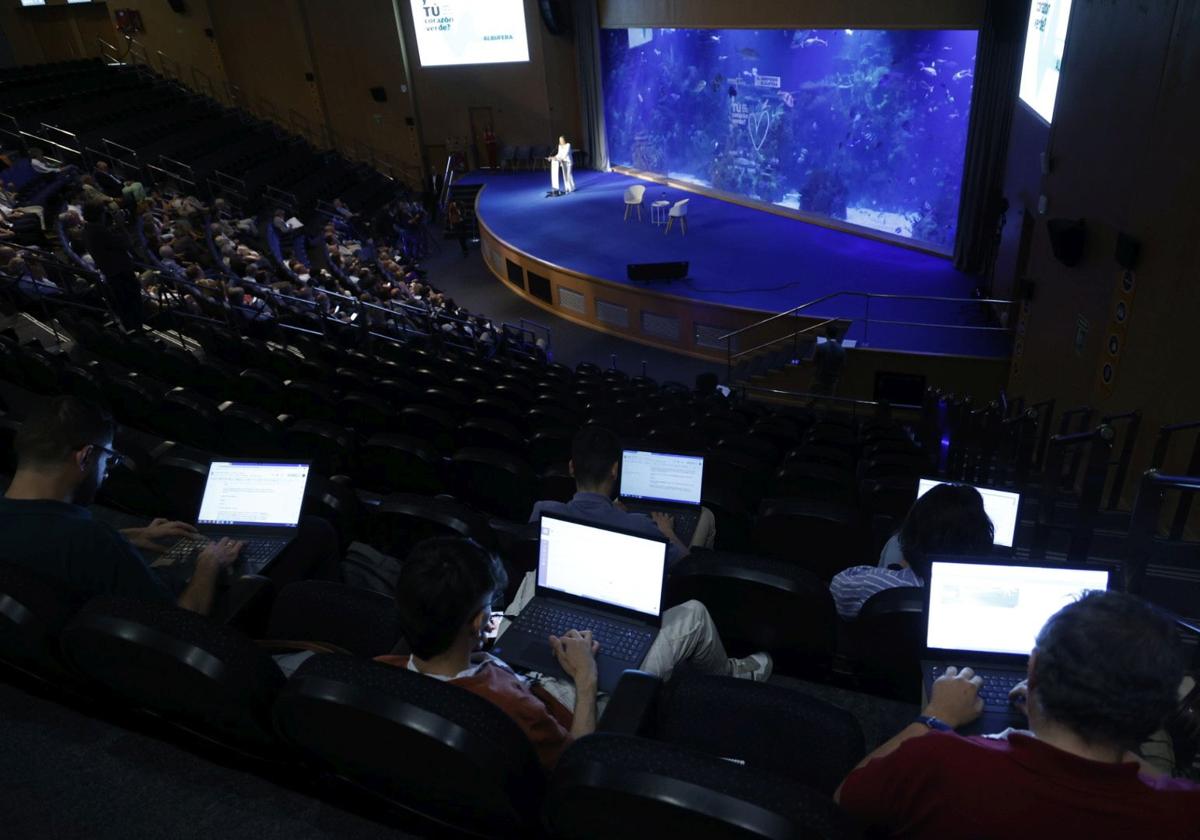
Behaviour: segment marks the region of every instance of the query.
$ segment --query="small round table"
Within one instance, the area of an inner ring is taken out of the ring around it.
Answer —
[[[666,223],[668,209],[671,204],[669,201],[662,200],[651,203],[651,221],[653,225],[662,225]]]

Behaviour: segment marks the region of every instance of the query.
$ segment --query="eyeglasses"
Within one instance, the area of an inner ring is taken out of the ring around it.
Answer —
[[[122,464],[126,457],[114,449],[97,444],[86,444],[83,446],[89,446],[106,454],[109,458],[105,469],[112,469]]]

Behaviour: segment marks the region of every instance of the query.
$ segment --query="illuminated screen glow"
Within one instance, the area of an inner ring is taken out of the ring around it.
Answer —
[[[606,29],[601,31],[606,137],[612,163],[908,238],[945,252],[953,249],[975,69],[977,32],[973,30],[774,30]]]
[[[1048,123],[1052,121],[1070,14],[1071,0],[1034,0],[1030,11],[1019,93],[1020,99]]]
[[[524,4],[523,0],[410,0],[420,62],[423,67],[522,62],[529,60]]]

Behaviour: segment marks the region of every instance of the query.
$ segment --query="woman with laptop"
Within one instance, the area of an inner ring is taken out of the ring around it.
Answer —
[[[855,566],[844,570],[833,578],[830,587],[838,613],[844,619],[856,618],[867,600],[874,594],[891,588],[924,586],[927,577],[928,557],[935,554],[984,555],[992,551],[994,527],[984,508],[983,498],[975,488],[967,485],[939,484],[918,498],[908,513],[899,531],[884,547],[878,566]]]

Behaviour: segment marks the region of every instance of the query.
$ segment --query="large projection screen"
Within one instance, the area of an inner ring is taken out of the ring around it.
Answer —
[[[524,0],[410,0],[420,63],[425,67],[525,62],[529,59]]]
[[[900,237],[945,254],[953,250],[973,86],[977,38],[976,30],[737,30],[646,28],[601,30],[606,136],[611,160],[615,164]]]
[[[1020,99],[1047,123],[1052,122],[1070,15],[1071,0],[1033,0],[1029,19],[1019,92]]]

